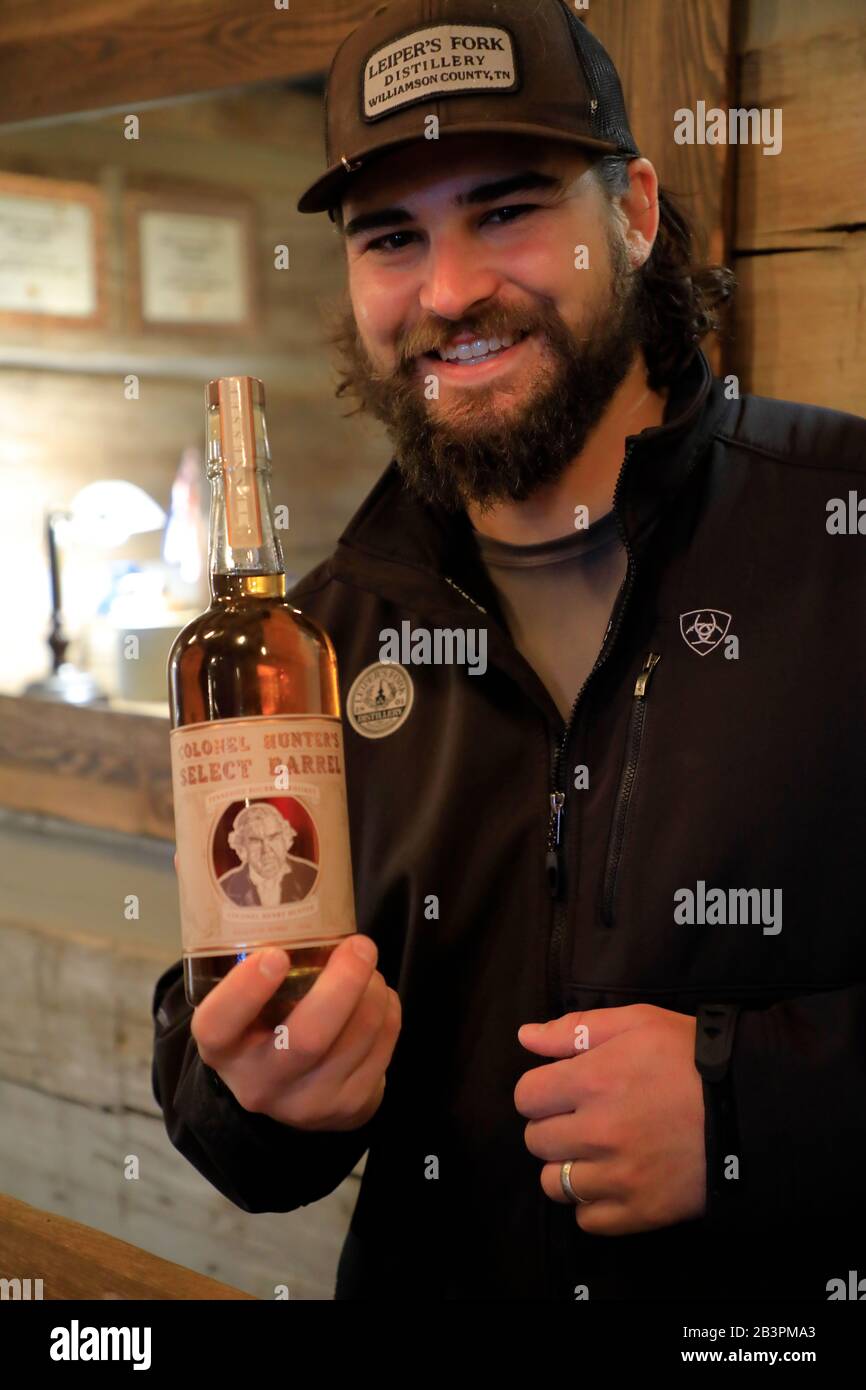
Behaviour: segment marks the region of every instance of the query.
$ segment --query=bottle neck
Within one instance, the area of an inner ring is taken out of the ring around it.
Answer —
[[[286,580],[281,546],[275,531],[270,490],[270,465],[258,458],[253,465],[228,467],[213,461],[208,468],[211,491],[209,550],[210,588],[213,601],[226,600],[244,596],[271,598],[286,595]]]
[[[252,377],[224,377],[208,384],[206,399],[207,473],[212,487],[209,546],[210,589],[213,601],[227,601],[241,596],[274,598],[286,594],[283,556],[277,539],[270,493],[270,453],[262,384]]]

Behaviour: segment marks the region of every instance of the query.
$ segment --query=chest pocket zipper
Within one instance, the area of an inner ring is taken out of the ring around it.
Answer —
[[[654,669],[660,659],[660,654],[649,653],[635,684],[626,742],[625,759],[615,802],[605,868],[603,891],[603,919],[606,926],[613,926],[616,893],[630,805],[637,774],[646,718],[648,686]]]

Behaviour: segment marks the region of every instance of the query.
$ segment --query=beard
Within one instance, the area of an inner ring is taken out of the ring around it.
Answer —
[[[534,365],[535,387],[523,404],[507,408],[517,391],[499,382],[451,392],[446,414],[439,414],[425,395],[425,381],[436,376],[436,359],[429,359],[429,370],[421,378],[417,359],[422,352],[441,349],[452,340],[458,325],[434,316],[401,341],[396,368],[387,372],[375,366],[362,343],[351,305],[342,308],[330,337],[342,358],[338,395],[355,395],[361,408],[384,424],[395,449],[396,461],[407,484],[424,500],[454,513],[471,503],[483,512],[502,500],[523,501],[558,478],[581,450],[630,368],[642,339],[639,286],[620,235],[611,227],[608,238],[612,274],[602,300],[591,309],[577,330],[572,330],[549,301],[523,306],[492,306],[460,320],[459,329],[483,338],[536,334],[543,346],[541,367]]]

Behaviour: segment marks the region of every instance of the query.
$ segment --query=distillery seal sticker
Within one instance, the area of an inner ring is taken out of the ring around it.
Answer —
[[[513,39],[505,28],[472,24],[445,24],[416,30],[376,50],[368,57],[364,66],[362,109],[365,120],[375,120],[407,104],[427,98],[515,90],[519,83]]]
[[[346,702],[346,713],[350,726],[362,736],[373,739],[385,737],[396,731],[405,721],[411,710],[414,697],[413,681],[407,669],[398,662],[378,662],[363,669],[352,683]]]

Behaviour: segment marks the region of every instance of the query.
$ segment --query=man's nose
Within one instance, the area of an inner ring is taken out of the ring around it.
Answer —
[[[451,233],[436,238],[431,244],[420,294],[420,304],[425,311],[446,319],[458,320],[475,306],[495,297],[501,283],[501,277],[479,252],[478,246],[459,234]]]

